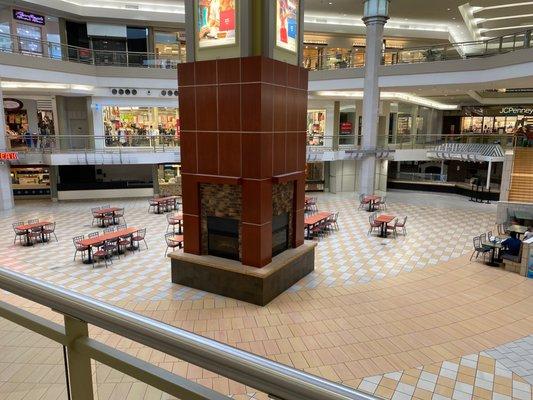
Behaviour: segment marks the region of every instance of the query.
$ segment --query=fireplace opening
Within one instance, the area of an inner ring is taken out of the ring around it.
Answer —
[[[235,260],[239,260],[239,221],[235,219],[207,216],[208,240],[208,254],[219,257]]]
[[[288,213],[284,213],[273,217],[272,224],[272,256],[275,256],[283,252],[288,249],[289,237],[289,217]]]

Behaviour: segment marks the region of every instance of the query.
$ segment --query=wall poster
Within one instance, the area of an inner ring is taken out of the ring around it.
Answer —
[[[297,53],[298,49],[298,31],[299,9],[299,0],[276,0],[276,46],[294,53]]]
[[[228,45],[232,45],[236,43],[236,0],[198,0],[197,11],[198,20],[197,23],[198,48],[207,48]]]

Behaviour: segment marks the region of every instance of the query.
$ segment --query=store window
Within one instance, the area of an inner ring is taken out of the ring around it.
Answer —
[[[27,103],[36,102],[32,100],[5,99],[4,104],[8,104],[13,107],[4,108],[6,132],[8,138],[8,142],[11,150],[24,150],[31,149],[50,148],[54,146],[54,140],[55,130],[53,120],[53,114],[51,110],[37,110],[37,115],[29,115],[26,108],[35,110],[35,105],[31,106]],[[18,108],[14,106],[18,104]]]
[[[18,42],[19,48],[21,52],[42,55],[43,51],[42,40],[42,30],[40,26],[35,26],[22,23],[18,22],[16,25],[16,31],[19,38]]]
[[[156,58],[155,62],[162,68],[171,68],[181,62],[186,62],[186,44],[183,32],[169,32],[155,31],[155,48]]]
[[[105,136],[105,145],[109,147],[131,147],[166,146],[178,146],[180,133],[179,128],[179,113],[178,108],[154,107],[120,107],[108,106],[103,109]]]
[[[325,191],[325,162],[318,162],[316,163],[306,163],[306,191]]]
[[[324,146],[324,139],[326,123],[326,110],[308,110],[307,118],[308,136],[308,145],[315,146]]]
[[[10,23],[7,21],[0,21],[0,51],[7,52],[13,51],[12,50],[12,43],[10,35]]]
[[[324,50],[325,50],[323,46],[305,45],[303,51],[303,67],[312,70],[322,70],[322,62],[323,54]]]
[[[13,166],[11,169],[11,174],[12,188],[14,196],[18,198],[29,198],[50,197],[51,194],[50,189],[50,171],[49,167],[38,166],[34,167],[30,166],[18,167]]]

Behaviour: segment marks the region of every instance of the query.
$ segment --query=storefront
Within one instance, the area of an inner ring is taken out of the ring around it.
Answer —
[[[165,31],[154,31],[154,48],[156,55],[156,59],[160,67],[166,68],[170,68],[181,62],[186,62],[186,48],[185,33],[182,31],[173,31],[169,32]]]
[[[12,188],[14,197],[20,199],[49,198],[51,197],[50,175],[50,167],[38,165],[40,166],[11,166],[11,172]]]
[[[468,133],[503,134],[520,134],[533,135],[533,105],[525,106],[501,106],[479,107],[464,107],[462,111],[461,124],[461,133]]]
[[[57,17],[43,15],[27,9],[21,9],[17,7],[0,6],[0,34],[4,35],[0,40],[0,49],[19,52],[36,56],[44,56],[54,58],[61,58],[60,34],[59,27],[59,21]],[[57,46],[49,46],[45,42],[57,43]],[[15,40],[12,39],[16,36]]]
[[[307,117],[308,145],[313,146],[324,146],[324,138],[326,126],[326,110],[324,109],[322,110],[308,110]]]
[[[38,101],[34,99],[16,98],[5,97],[3,104],[5,116],[6,132],[11,150],[22,150],[28,148],[46,148],[50,146],[55,134],[54,121],[51,104],[51,101]]]
[[[166,196],[181,195],[181,164],[163,164],[158,166],[158,172],[157,170],[159,189],[159,195]]]
[[[121,146],[130,146],[135,147],[152,146],[155,144],[162,144],[171,146],[178,144],[180,132],[179,127],[179,108],[167,107],[104,106],[103,111],[104,128],[106,139],[106,146],[114,147]]]

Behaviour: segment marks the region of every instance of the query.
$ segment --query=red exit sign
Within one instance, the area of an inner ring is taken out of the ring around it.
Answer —
[[[0,152],[0,159],[1,161],[18,160],[18,153],[14,152]]]

